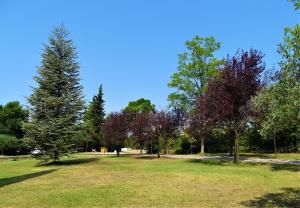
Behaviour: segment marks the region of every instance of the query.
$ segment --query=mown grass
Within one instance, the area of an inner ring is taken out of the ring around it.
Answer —
[[[300,170],[298,166],[282,165],[234,164],[230,162],[207,161],[176,159],[160,159],[125,157],[118,158],[111,156],[102,157],[95,155],[76,155],[71,158],[67,158],[59,165],[44,165],[33,159],[5,160],[0,161],[0,207],[299,207],[300,193]]]

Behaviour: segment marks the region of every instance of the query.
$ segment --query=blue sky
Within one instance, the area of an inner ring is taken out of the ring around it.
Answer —
[[[104,89],[107,112],[117,111],[126,106],[129,101],[144,97],[150,99],[159,109],[167,106],[167,97],[171,90],[167,87],[171,74],[176,71],[177,63],[177,54],[185,51],[184,42],[191,39],[196,35],[205,36],[213,36],[223,44],[216,56],[221,58],[235,53],[237,49],[243,49],[256,48],[266,54],[265,60],[268,67],[276,66],[279,59],[277,52],[277,44],[282,41],[284,27],[299,23],[299,15],[293,10],[293,6],[285,0],[153,0],[100,0],[96,1],[74,0],[59,0],[27,1],[0,0],[0,104],[4,104],[9,101],[17,100],[26,105],[26,96],[31,95],[31,88],[34,84],[32,78],[36,73],[36,67],[40,65],[43,43],[47,43],[47,37],[53,27],[63,23],[71,33],[71,37],[74,41],[77,47],[81,69],[82,83],[87,102],[97,91],[98,87],[102,82]]]

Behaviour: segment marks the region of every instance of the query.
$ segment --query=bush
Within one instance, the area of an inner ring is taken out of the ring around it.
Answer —
[[[191,137],[185,134],[183,134],[179,136],[178,139],[179,146],[175,151],[176,154],[190,154],[198,152],[197,145],[196,146],[197,141]]]
[[[18,148],[19,144],[19,140],[15,137],[9,135],[1,134],[0,135],[0,152],[2,156],[5,152],[11,152],[12,150],[16,150]]]

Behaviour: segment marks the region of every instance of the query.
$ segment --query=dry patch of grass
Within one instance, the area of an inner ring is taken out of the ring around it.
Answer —
[[[165,159],[139,159],[132,157],[103,157],[87,155],[77,155],[59,165],[38,165],[38,162],[32,159],[23,159],[15,161],[0,161],[0,207],[253,207],[263,205],[273,207],[288,207],[297,203],[299,199],[300,181],[300,172],[296,169],[288,167],[274,169],[271,165],[232,164],[231,162],[222,163],[210,162],[201,162],[193,160]],[[279,196],[276,202],[274,196]]]

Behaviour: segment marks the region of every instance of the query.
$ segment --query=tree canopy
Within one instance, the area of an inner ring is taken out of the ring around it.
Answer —
[[[28,118],[28,111],[24,108],[21,106],[19,102],[15,101],[16,102],[10,102],[3,106],[0,105],[0,134],[6,134],[14,136],[18,138],[22,138],[24,133],[21,126],[23,121],[24,123]]]
[[[168,85],[170,88],[174,88],[177,90],[168,96],[171,106],[184,109],[188,111],[191,110],[196,103],[196,100],[200,97],[204,90],[207,83],[217,72],[219,67],[223,64],[223,60],[220,60],[214,57],[214,53],[221,47],[221,43],[217,42],[213,37],[204,37],[196,36],[190,41],[186,41],[185,45],[187,46],[188,51],[178,55],[178,64],[177,71],[171,76],[171,80]]]
[[[262,60],[263,56],[261,53],[252,49],[249,51],[241,51],[231,58],[228,58],[220,75],[211,80],[208,85],[207,90],[199,100],[197,107],[200,114],[200,120],[204,120],[204,122],[218,126],[227,127],[233,129],[235,133],[234,158],[236,162],[239,160],[239,142],[240,136],[247,123],[251,111],[250,104],[251,97],[256,95],[258,91],[263,87],[260,78],[261,73],[265,70],[265,66]]]
[[[125,107],[124,111],[127,112],[137,113],[154,112],[155,110],[155,105],[151,103],[151,101],[147,99],[142,98],[138,99],[139,100],[129,102],[127,106]]]

